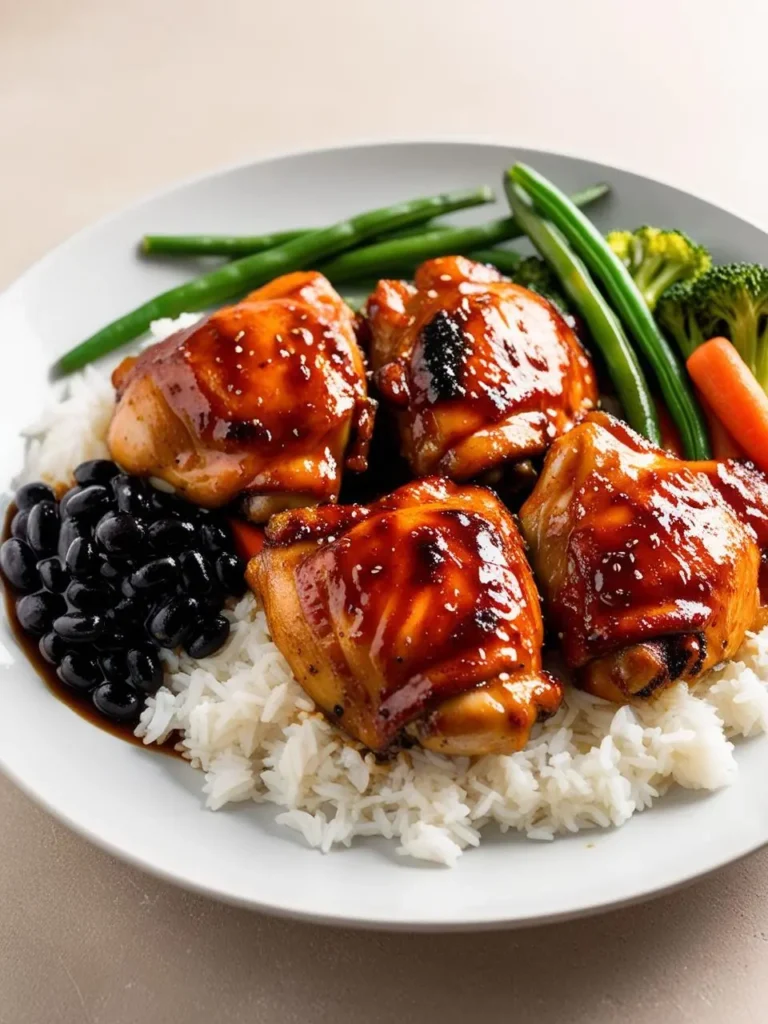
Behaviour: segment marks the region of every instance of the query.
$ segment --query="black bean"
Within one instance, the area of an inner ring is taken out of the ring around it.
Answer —
[[[70,607],[77,611],[85,613],[106,613],[107,609],[114,605],[118,598],[114,590],[97,582],[86,583],[78,580],[72,580],[65,590],[65,597]]]
[[[29,510],[19,510],[14,516],[11,523],[11,535],[18,539],[26,541],[27,537],[26,527],[29,514]]]
[[[154,486],[149,486],[147,493],[155,518],[160,518],[174,514],[174,504],[173,500],[174,496],[172,492],[167,492]]]
[[[105,627],[104,616],[95,613],[87,614],[76,612],[71,612],[60,616],[54,620],[53,625],[55,632],[65,640],[72,643],[91,642],[97,640],[103,632]]]
[[[92,485],[81,490],[68,499],[66,506],[66,514],[71,517],[80,518],[97,519],[112,507],[114,499],[109,489],[101,485]]]
[[[200,621],[188,632],[184,642],[185,649],[190,656],[197,659],[207,657],[219,650],[229,637],[230,629],[230,622],[223,616],[216,616],[215,618]]]
[[[114,565],[107,560],[102,560],[99,569],[99,574],[104,581],[114,586],[118,586],[123,576],[123,570]]]
[[[201,604],[210,611],[216,612],[220,611],[224,604],[228,595],[224,592],[217,582],[212,590],[207,594],[200,596]]]
[[[195,505],[188,502],[182,502],[185,506],[184,517],[190,519],[197,524],[202,525],[220,521],[220,516],[212,510]]]
[[[153,519],[162,518],[171,514],[168,499],[169,495],[162,491],[150,485],[147,493],[151,508],[151,514]]]
[[[160,645],[169,648],[175,648],[182,642],[188,630],[195,624],[199,609],[199,602],[193,597],[175,597],[160,607],[152,616],[148,627],[151,635]]]
[[[23,486],[16,492],[15,499],[15,504],[19,510],[29,510],[42,501],[55,501],[55,495],[52,489],[41,482],[33,482]]]
[[[70,579],[69,573],[65,569],[60,559],[54,556],[45,559],[38,562],[37,567],[42,584],[46,590],[56,593],[61,593],[65,591],[69,583]]]
[[[200,533],[204,550],[209,553],[215,554],[225,549],[229,546],[229,538],[228,534],[220,523],[216,522],[205,523],[201,526]]]
[[[184,584],[195,597],[209,594],[214,586],[214,575],[210,563],[200,551],[192,550],[183,553],[179,558],[179,562]]]
[[[72,541],[79,537],[86,537],[90,540],[90,529],[88,525],[70,518],[65,518],[61,524],[58,543],[58,554],[61,559],[65,559]]]
[[[130,680],[135,687],[142,692],[151,695],[157,692],[163,680],[163,669],[158,653],[152,645],[146,644],[129,649],[126,658],[126,663]]]
[[[139,555],[143,545],[145,531],[142,523],[129,513],[118,512],[105,515],[99,522],[95,531],[95,539],[107,555],[120,558]]]
[[[148,539],[156,552],[171,555],[188,550],[194,545],[197,539],[197,533],[194,525],[186,520],[174,518],[163,518],[149,526]]]
[[[107,624],[99,637],[94,641],[94,645],[98,651],[124,651],[134,642],[136,630],[125,629],[108,627],[109,619],[109,612],[105,617]]]
[[[30,591],[36,589],[39,585],[40,581],[37,569],[37,560],[32,550],[27,543],[16,538],[12,538],[5,541],[0,548],[0,566],[6,577],[13,586],[22,591]]]
[[[168,592],[175,586],[179,576],[179,569],[177,561],[171,557],[164,557],[150,562],[134,572],[129,578],[130,585],[137,591],[148,592]]]
[[[83,652],[75,651],[66,654],[62,659],[57,672],[58,677],[71,688],[80,692],[87,693],[103,681],[103,673],[96,658]]]
[[[48,662],[52,664],[58,664],[67,652],[68,648],[64,640],[52,631],[45,634],[40,638],[38,646],[42,657]]]
[[[54,621],[65,609],[63,598],[59,595],[44,591],[39,591],[35,593],[26,595],[18,600],[16,606],[16,612],[19,623],[24,631],[35,636],[41,636],[49,631]]]
[[[245,569],[245,562],[234,553],[224,552],[216,559],[215,568],[217,577],[221,585],[227,593],[238,597],[245,593],[247,586],[244,575]]]
[[[146,617],[147,611],[146,607],[140,599],[134,594],[130,596],[121,598],[114,606],[111,610],[110,619],[120,628],[142,623]]]
[[[122,682],[126,681],[128,674],[126,660],[126,654],[124,650],[116,650],[106,652],[100,655],[99,661],[104,677],[108,680],[116,682]]]
[[[105,717],[116,722],[131,722],[138,719],[142,705],[142,701],[136,689],[129,684],[107,681],[98,686],[92,697],[94,705]]]
[[[61,497],[59,504],[60,513],[63,520],[69,517],[69,500],[75,495],[80,493],[82,489],[76,485],[70,489]]]
[[[111,480],[111,486],[118,510],[134,515],[149,517],[152,511],[152,505],[147,492],[147,488],[142,480],[123,474],[119,474]]]
[[[174,493],[160,490],[156,488],[151,488],[151,498],[156,518],[169,518],[193,519],[197,518],[197,506],[192,505]]]
[[[58,506],[55,501],[43,501],[38,503],[30,510],[27,525],[27,538],[28,542],[39,558],[55,553],[57,549],[59,535],[60,519]]]
[[[110,460],[94,459],[80,464],[74,471],[74,476],[77,483],[83,487],[95,484],[103,485],[109,483],[120,471],[117,465]]]
[[[77,537],[72,541],[65,558],[65,565],[68,571],[74,576],[85,579],[100,575],[100,560],[95,547],[91,541],[84,537]]]

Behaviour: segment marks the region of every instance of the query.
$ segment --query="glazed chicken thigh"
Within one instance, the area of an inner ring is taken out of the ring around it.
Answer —
[[[299,272],[275,279],[236,305],[219,310],[192,326],[120,363],[112,377],[119,397],[107,439],[113,458],[130,473],[162,478],[195,503],[209,507],[221,506],[242,495],[246,514],[257,522],[282,509],[335,500],[339,494],[342,466],[364,470],[375,405],[367,396],[364,362],[354,334],[354,315],[321,273]]]
[[[564,439],[552,445],[536,488],[521,509],[521,521],[553,629],[561,639],[564,656],[580,686],[601,697],[621,702],[631,697],[648,697],[676,680],[694,681],[709,668],[733,655],[757,619],[760,551],[755,530],[741,514],[761,488],[755,474],[747,467],[681,461],[646,442],[625,425],[603,413],[592,413]],[[753,508],[756,521],[763,513]]]
[[[331,718],[374,751],[385,752],[405,735],[431,749],[452,755],[515,751],[525,745],[533,723],[556,712],[562,697],[561,685],[540,667],[543,627],[536,589],[514,521],[490,491],[432,478],[407,485],[370,506],[328,506],[284,512],[269,522],[264,550],[249,563],[247,579],[263,600],[272,636],[303,687]]]
[[[759,607],[757,619],[751,628],[760,629],[768,624],[768,477],[752,463],[733,460],[693,464],[706,474],[711,484],[720,494],[735,513],[740,522],[754,533],[760,552],[760,565],[758,577],[758,593]]]
[[[570,327],[548,300],[507,280],[493,268],[462,257],[452,256],[429,260],[416,270],[415,287],[401,281],[381,280],[366,304],[371,337],[371,359],[378,388],[386,401],[397,410],[402,449],[416,475],[439,473],[457,480],[466,480],[513,462],[543,453],[554,438],[568,430],[582,413],[594,406],[597,395],[592,363]]]

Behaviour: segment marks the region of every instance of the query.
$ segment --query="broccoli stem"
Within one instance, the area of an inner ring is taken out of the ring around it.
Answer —
[[[754,375],[759,379],[757,341],[754,321],[751,311],[745,311],[743,315],[734,315],[730,325],[730,339],[737,350]]]

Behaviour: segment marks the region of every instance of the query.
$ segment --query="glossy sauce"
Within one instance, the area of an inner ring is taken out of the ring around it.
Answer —
[[[374,749],[385,750],[404,726],[431,708],[491,680],[526,678],[533,687],[529,701],[558,704],[560,689],[539,671],[542,627],[538,598],[519,535],[506,509],[484,488],[460,487],[444,479],[431,478],[409,484],[371,506],[299,510],[278,516],[267,529],[267,544],[257,573],[263,593],[266,587],[269,624],[281,626],[273,609],[270,619],[269,592],[277,583],[282,548],[297,559],[291,570],[302,627],[323,652],[321,659],[344,695],[339,704],[346,708],[342,724]],[[317,682],[300,670],[297,675],[313,697]],[[291,642],[302,642],[296,632]],[[291,660],[291,648],[282,651]]]
[[[725,462],[713,462],[705,465],[704,470],[714,486],[724,498],[737,515],[740,521],[750,526],[755,533],[761,553],[759,576],[759,585],[761,604],[764,609],[768,608],[768,477],[751,463],[729,460]]]
[[[697,635],[711,664],[720,659],[754,621],[759,553],[755,535],[706,477],[706,464],[677,460],[644,441],[623,423],[595,412],[551,449],[542,478],[521,513],[523,528],[531,546],[533,561],[569,666],[575,668],[628,647],[672,635]]]
[[[321,274],[304,271],[279,278],[234,306],[224,307],[190,327],[122,362],[113,375],[119,401],[108,439],[113,455],[128,472],[162,477],[193,502],[210,507],[222,506],[242,494],[292,494],[310,503],[337,499],[343,467],[364,469],[375,406],[367,397],[365,368],[355,335],[353,314]]]
[[[460,257],[446,257],[426,262],[417,270],[414,289],[406,285],[395,291],[383,281],[370,299],[373,377],[387,399],[398,409],[405,450],[417,475],[438,471],[457,479],[468,479],[511,459],[541,454],[555,437],[567,430],[579,415],[596,404],[597,392],[592,364],[572,329],[547,300],[502,278],[494,269]]]

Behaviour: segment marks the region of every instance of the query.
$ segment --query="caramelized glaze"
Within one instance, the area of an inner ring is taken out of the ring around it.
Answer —
[[[740,522],[750,527],[754,532],[761,555],[759,575],[760,618],[759,625],[768,624],[768,477],[752,463],[729,460],[724,462],[713,462],[698,464],[707,475],[711,483],[723,497],[736,514]]]
[[[567,662],[585,688],[611,699],[648,695],[678,678],[691,680],[734,653],[756,617],[759,552],[754,531],[739,518],[704,470],[721,473],[716,464],[685,463],[645,442],[627,426],[603,413],[594,413],[551,448],[534,492],[521,509],[521,520],[553,626],[557,632]]]
[[[216,508],[243,494],[252,517],[261,520],[282,507],[337,500],[343,464],[354,470],[364,470],[375,405],[367,396],[364,361],[354,335],[354,315],[321,274],[301,271],[277,279],[234,306],[227,307],[120,364],[113,375],[118,401],[108,438],[112,455],[127,471],[164,478],[194,503]]]
[[[398,411],[403,450],[417,476],[437,472],[458,480],[468,479],[505,463],[543,453],[553,439],[566,431],[598,398],[591,362],[571,328],[548,301],[502,277],[495,269],[459,256],[430,260],[417,269],[414,288],[404,282],[380,281],[367,303],[374,378],[384,398]]]
[[[526,742],[532,723],[556,710],[561,698],[561,686],[541,670],[542,624],[538,596],[517,529],[508,513],[489,491],[434,478],[410,484],[370,506],[325,507],[284,512],[267,526],[265,550],[249,564],[248,579],[263,598],[273,637],[308,693],[351,734],[379,752],[390,747],[407,725],[422,744],[454,754],[518,749]]]

